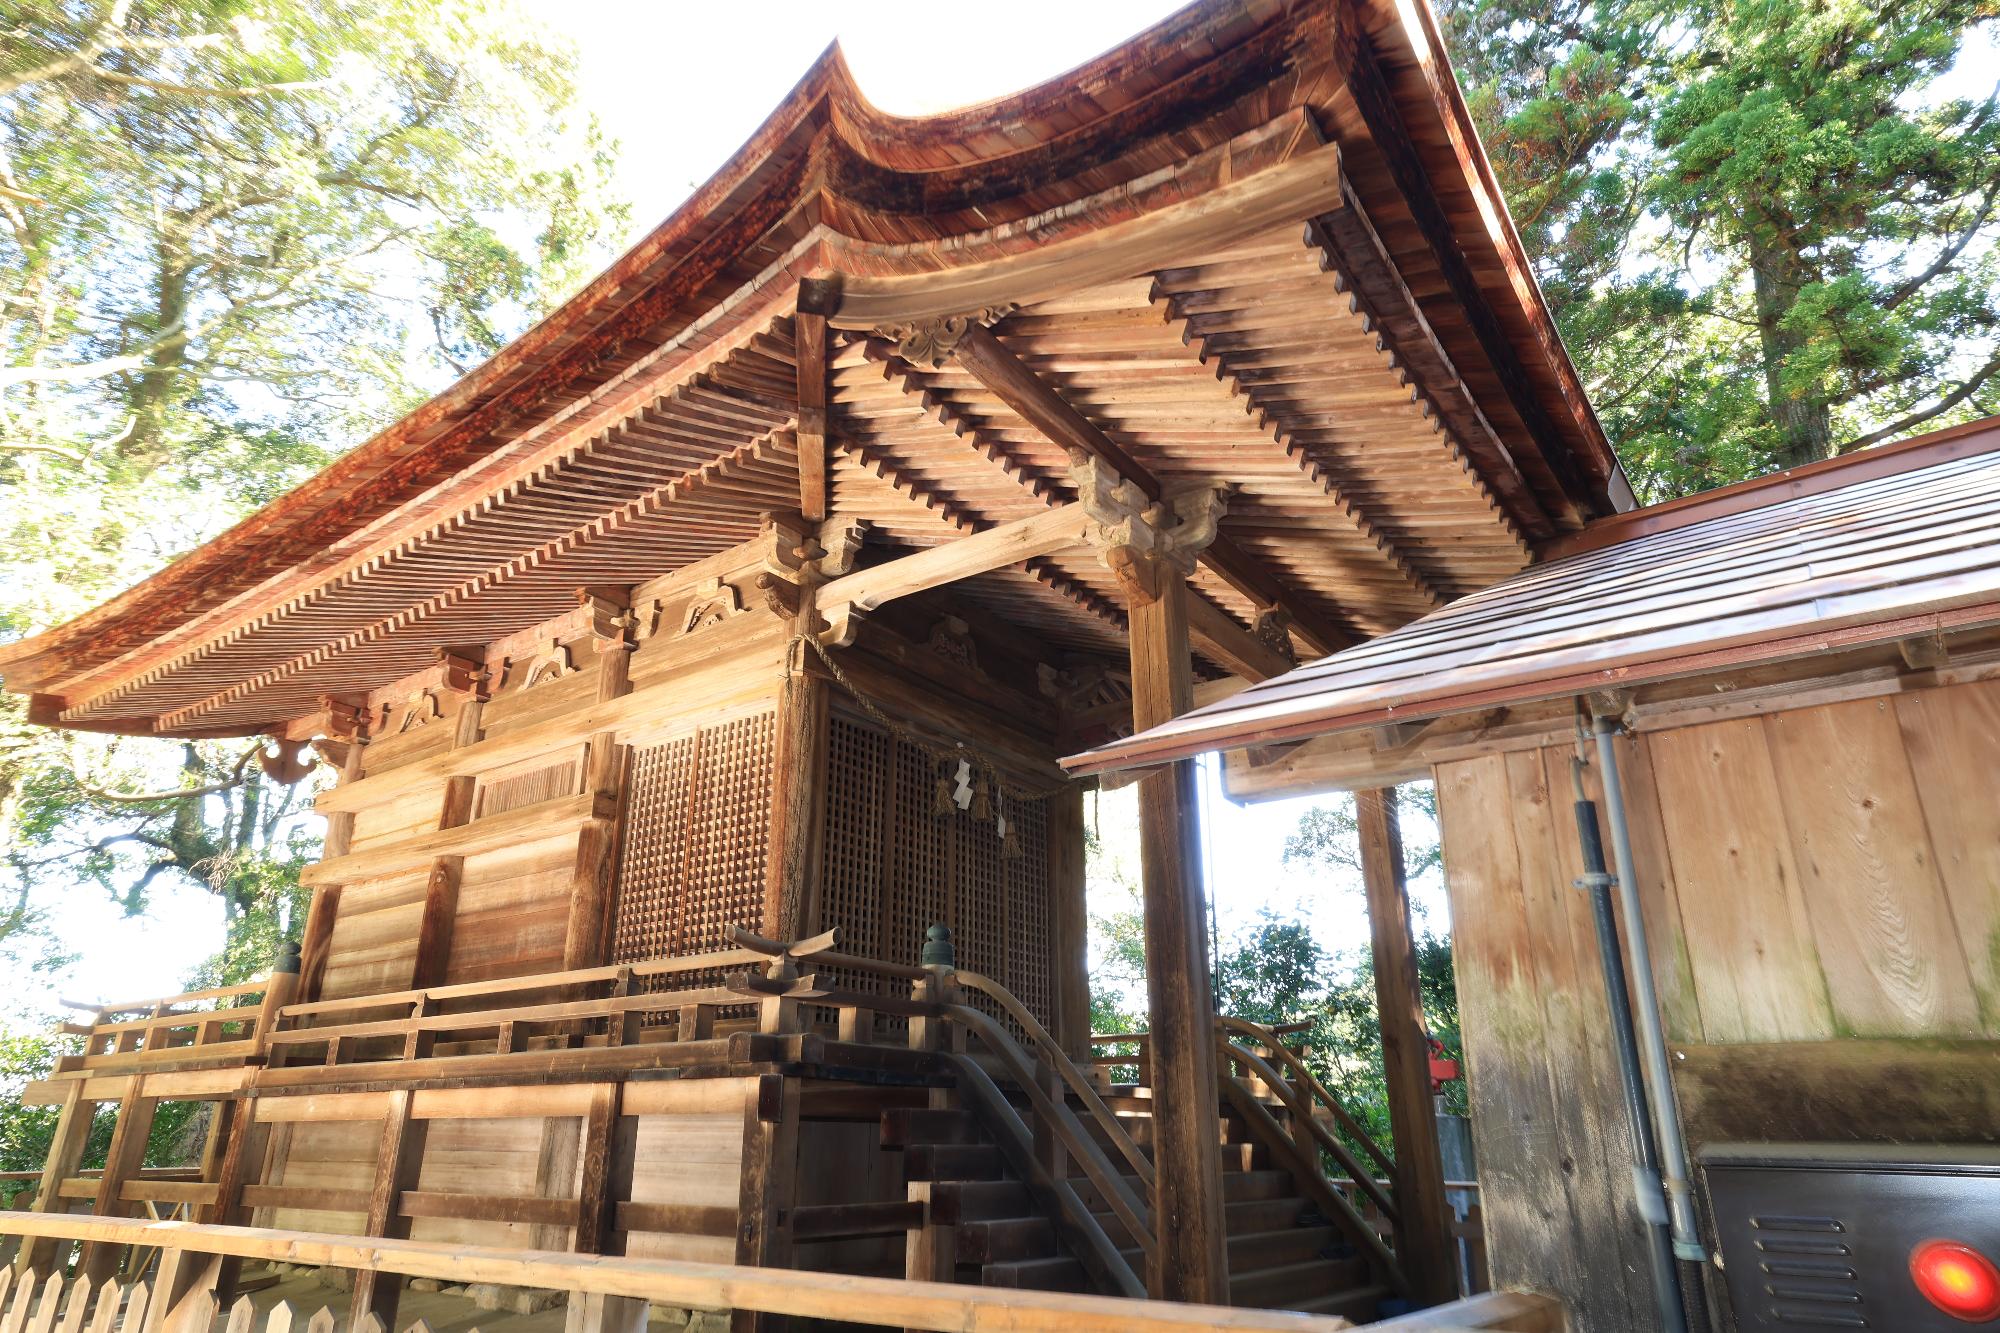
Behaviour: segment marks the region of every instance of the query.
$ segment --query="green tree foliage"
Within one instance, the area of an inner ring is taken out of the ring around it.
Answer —
[[[2000,96],[1989,68],[1994,0],[1922,0],[1869,6],[1857,0],[1445,0],[1446,38],[1523,238],[1595,403],[1643,498],[1667,498],[2000,409]]]
[[[623,222],[609,195],[610,149],[575,108],[574,56],[511,0],[25,0],[0,19],[0,637],[20,637],[68,619],[272,499],[490,353],[587,275]],[[0,699],[0,951],[15,968],[49,961],[40,927],[54,893],[97,890],[138,914],[163,882],[191,883],[220,897],[228,926],[214,957],[186,959],[191,987],[242,982],[268,971],[281,932],[304,914],[297,874],[317,842],[298,817],[308,792],[266,777],[248,742],[187,744],[56,733],[27,725],[19,698]],[[0,1125],[0,1166],[38,1167],[54,1117],[11,1100]],[[205,1123],[191,1105],[162,1106],[148,1152],[153,1165],[181,1161],[199,1148]],[[47,1070],[60,1051],[50,1038],[0,1034],[0,1097]],[[85,1158],[101,1162],[105,1125]]]
[[[0,636],[17,637],[61,622],[272,499],[490,352],[587,274],[621,212],[608,203],[609,149],[574,107],[574,58],[509,0],[29,0],[0,26]],[[0,940],[31,933],[56,886],[94,884],[137,913],[162,875],[210,888],[247,930],[288,894],[312,845],[295,818],[303,795],[265,777],[244,743],[119,742],[28,727],[17,696],[0,703],[0,851],[13,883],[0,916]]]
[[[1306,1024],[1300,1038],[1308,1063],[1378,1143],[1392,1145],[1372,957],[1367,946],[1334,953],[1319,942],[1307,918],[1269,914],[1220,942],[1214,967],[1217,1011],[1266,1025]],[[1134,849],[1119,840],[1117,825],[1101,835],[1095,823],[1087,827],[1088,875],[1092,896],[1092,1027],[1098,1033],[1144,1031],[1144,933]],[[1338,884],[1335,901],[1365,921],[1366,908],[1359,886],[1358,836],[1351,799],[1306,810],[1285,849],[1286,862],[1324,868]],[[1420,930],[1415,948],[1427,1028],[1451,1058],[1463,1058],[1450,942],[1448,937]],[[1441,850],[1427,832],[1434,827],[1434,791],[1425,783],[1403,788],[1406,870],[1414,879],[1441,867]],[[1445,1085],[1447,1109],[1466,1112],[1463,1081]]]

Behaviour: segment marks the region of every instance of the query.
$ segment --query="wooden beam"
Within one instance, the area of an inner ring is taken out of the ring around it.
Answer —
[[[167,1239],[188,1252],[233,1254],[247,1259],[428,1277],[453,1285],[484,1283],[552,1290],[589,1290],[687,1309],[748,1309],[796,1317],[957,1333],[1004,1330],[1014,1333],[1338,1333],[1353,1326],[1340,1318],[1281,1311],[1165,1303],[1077,1293],[1003,1288],[661,1259],[618,1259],[442,1242],[388,1241],[348,1235],[38,1214],[12,1214],[5,1219],[3,1234],[109,1240],[118,1244],[156,1245]],[[1561,1306],[1551,1298],[1508,1295],[1476,1297],[1402,1328],[1554,1330],[1561,1327]],[[1462,1309],[1468,1317],[1462,1324],[1443,1317]]]
[[[801,285],[794,325],[797,394],[799,414],[796,437],[800,488],[800,512],[809,523],[822,522],[829,514],[828,463],[829,343],[828,315],[839,299],[839,284],[831,284],[830,301],[825,280],[806,279]]]
[[[844,604],[866,612],[889,601],[1026,560],[1086,544],[1093,524],[1081,504],[1070,504],[987,529],[972,536],[928,548],[832,580],[818,588],[816,601],[823,613]]]
[[[952,353],[963,368],[1038,431],[1065,450],[1079,450],[1103,462],[1155,500],[1164,495],[1164,487],[1153,474],[1094,425],[985,328],[974,321],[957,340]],[[1354,642],[1354,636],[1331,626],[1304,608],[1274,576],[1226,537],[1219,537],[1202,553],[1202,562],[1227,583],[1260,607],[1286,610],[1296,631],[1317,653],[1330,653]]]
[[[1444,1192],[1444,1177],[1408,899],[1395,788],[1357,791],[1356,808],[1361,862],[1371,925],[1371,940],[1396,1170],[1393,1186],[1398,1215],[1396,1254],[1415,1298],[1427,1304],[1442,1304],[1458,1296],[1458,1277],[1452,1217]]]
[[[1205,655],[1245,680],[1256,683],[1284,674],[1296,664],[1270,644],[1244,628],[1217,606],[1190,590],[1187,600],[1188,635]]]
[[[1221,1139],[1205,908],[1196,837],[1197,801],[1192,762],[1182,761],[1149,773],[1138,781],[1147,984],[1153,1059],[1154,1152],[1157,1169],[1152,1212],[1158,1235],[1146,1286],[1154,1299],[1222,1303],[1229,1299],[1219,1146]],[[1151,601],[1136,598],[1129,611],[1133,720],[1140,731],[1165,722],[1192,707],[1192,674],[1186,610],[1193,594],[1170,567],[1154,573],[1159,595]]]

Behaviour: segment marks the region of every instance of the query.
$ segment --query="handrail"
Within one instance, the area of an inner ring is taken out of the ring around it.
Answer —
[[[1134,1195],[1067,1106],[1053,1099],[1034,1077],[1035,1071],[1022,1050],[993,1018],[962,1005],[948,1005],[944,1011],[947,1019],[958,1023],[977,1035],[1003,1063],[1030,1100],[1037,1113],[1062,1139],[1065,1150],[1078,1160],[1088,1178],[1150,1263],[1154,1245],[1150,1208]]]
[[[958,982],[991,998],[1027,1033],[1037,1049],[1037,1053],[1076,1095],[1118,1149],[1150,1195],[1155,1179],[1154,1166],[1099,1095],[1095,1087],[1027,1008],[1009,990],[980,974],[959,970],[952,974]]]
[[[1303,1081],[1314,1100],[1326,1106],[1336,1121],[1348,1133],[1359,1141],[1384,1175],[1394,1182],[1395,1166],[1363,1126],[1353,1118],[1299,1057],[1274,1039],[1276,1031],[1237,1017],[1217,1015],[1218,1026],[1250,1036]]]
[[[675,1260],[631,1258],[190,1223],[81,1215],[0,1212],[0,1234],[159,1248],[176,1255],[192,1253],[428,1278],[454,1284],[476,1282],[627,1298],[681,1308],[738,1310],[955,1333],[1106,1333],[1195,1333],[1200,1330],[1228,1330],[1232,1333],[1336,1333],[1353,1325],[1335,1317],[1079,1294],[1012,1289]],[[215,1266],[194,1265],[193,1295],[215,1280]],[[1484,1320],[1461,1328],[1549,1328],[1548,1322],[1508,1324]],[[1447,1306],[1430,1312],[1436,1329],[1452,1329]]]
[[[1220,1051],[1224,1058],[1239,1061],[1251,1069],[1302,1127],[1339,1162],[1348,1175],[1392,1222],[1400,1221],[1393,1199],[1362,1166],[1346,1146],[1311,1115],[1311,1108],[1301,1102],[1297,1094],[1263,1059],[1247,1049],[1218,1036]]]
[[[990,1075],[975,1061],[961,1054],[940,1052],[940,1058],[953,1068],[962,1091],[985,1110],[985,1121],[1013,1165],[1038,1193],[1045,1193],[1057,1211],[1065,1237],[1075,1245],[1079,1258],[1093,1275],[1126,1298],[1144,1298],[1147,1287],[1089,1209],[1082,1204],[1071,1182],[1052,1176],[1035,1160],[1029,1131]],[[1141,1252],[1149,1254],[1150,1237],[1140,1234]]]

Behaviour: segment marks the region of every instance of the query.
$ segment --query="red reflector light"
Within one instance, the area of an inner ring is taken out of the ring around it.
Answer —
[[[1944,1313],[1972,1324],[2000,1319],[2000,1269],[1983,1254],[1963,1243],[1949,1240],[1928,1240],[1918,1245],[1911,1254],[1910,1269],[1914,1283],[1921,1294]]]

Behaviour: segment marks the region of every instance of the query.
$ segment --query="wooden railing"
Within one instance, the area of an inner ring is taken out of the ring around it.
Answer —
[[[947,1067],[1014,1171],[1041,1200],[1069,1248],[1103,1290],[1137,1298],[1156,1245],[1153,1163],[1107,1104],[1097,1071],[1074,1062],[1031,1011],[1003,986],[978,973],[886,962],[839,952],[836,932],[786,943],[736,929],[729,948],[696,956],[286,1005],[291,979],[104,1010],[89,1028],[94,1050],[132,1030],[140,1033],[123,1055],[232,1049],[231,1059],[262,1063],[256,1086],[280,1092],[377,1088],[345,1097],[385,1099],[382,1087],[415,1086],[411,1116],[439,1113],[425,1103],[456,1094],[423,1090],[439,1079],[546,1077],[547,1052],[562,1051],[563,1070],[579,1079],[644,1067],[812,1059],[829,1026],[844,1043],[897,1046],[905,1073]],[[1288,1163],[1319,1211],[1348,1232],[1390,1286],[1402,1288],[1394,1247],[1393,1165],[1275,1030],[1231,1019],[1217,1027],[1222,1093],[1280,1163]],[[242,1206],[381,1211],[385,1217],[489,1217],[564,1227],[589,1212],[581,1199],[433,1195],[410,1188],[375,1210],[367,1191],[264,1184],[246,1159],[238,1173],[169,1180],[138,1171],[136,1156],[114,1182],[93,1181],[70,1165],[44,1171],[42,1211],[60,1210],[65,1199],[95,1199],[99,1215],[120,1211],[108,1204],[158,1201],[207,1207],[204,1218],[233,1220]],[[925,1228],[925,1209],[902,1202],[880,1205],[870,1235]],[[682,1230],[625,1213],[666,1205],[619,1204],[620,1228]],[[281,1097],[255,1112],[260,1123],[292,1119],[272,1112],[319,1104]],[[547,1110],[553,1088],[520,1114],[582,1114]],[[149,1020],[133,1025],[115,1015],[144,1008]],[[1329,1181],[1323,1167],[1330,1157],[1345,1175]],[[192,1028],[188,1042],[155,1035]],[[1103,1041],[1147,1041],[1146,1035],[1109,1035]],[[1362,1145],[1355,1151],[1329,1123]]]
[[[310,1265],[459,1284],[485,1283],[569,1293],[569,1333],[631,1333],[644,1327],[647,1305],[744,1312],[958,1333],[1179,1333],[1205,1329],[1238,1333],[1331,1333],[1356,1327],[1345,1319],[1281,1312],[678,1261],[635,1259],[119,1218],[0,1212],[0,1236],[158,1250],[153,1280],[124,1286],[0,1272],[0,1331],[81,1333],[209,1333],[242,1261]],[[1510,1294],[1480,1297],[1372,1326],[1390,1333],[1560,1332],[1564,1326],[1560,1304],[1546,1297]],[[253,1333],[258,1317],[247,1297],[232,1305],[226,1333]],[[291,1333],[298,1321],[288,1306],[265,1315],[264,1333]],[[365,1313],[348,1321],[356,1333],[382,1333],[380,1321]],[[321,1310],[306,1327],[330,1333],[336,1323],[332,1310]]]
[[[89,1021],[60,1024],[58,1033],[83,1038],[82,1053],[58,1058],[55,1074],[149,1072],[242,1063],[260,1053],[278,1008],[290,998],[297,977],[281,971],[262,981],[141,1000],[104,1004],[62,1001],[65,1006],[91,1014]]]

